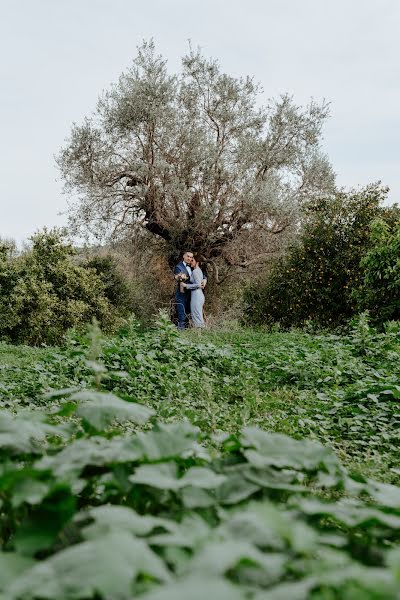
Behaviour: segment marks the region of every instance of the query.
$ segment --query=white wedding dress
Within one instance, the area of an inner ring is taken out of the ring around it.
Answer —
[[[205,299],[203,291],[200,286],[202,281],[204,278],[202,270],[198,267],[192,270],[190,281],[191,282],[186,285],[187,289],[191,289],[191,315],[192,323],[195,328],[204,328],[205,326],[203,312],[203,308]]]

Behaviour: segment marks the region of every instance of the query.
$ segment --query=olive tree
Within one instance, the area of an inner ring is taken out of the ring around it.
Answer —
[[[76,228],[99,234],[129,239],[142,227],[164,240],[167,257],[173,261],[182,249],[188,248],[202,253],[209,262],[221,257],[227,264],[244,266],[264,259],[274,248],[274,239],[287,230],[296,222],[298,205],[302,198],[329,193],[334,190],[334,176],[327,158],[320,151],[321,128],[328,113],[328,104],[311,101],[307,107],[297,107],[287,94],[263,106],[260,102],[261,89],[250,77],[236,78],[222,72],[217,61],[204,58],[200,51],[191,48],[183,58],[181,74],[176,75],[168,73],[166,61],[157,54],[152,41],[143,43],[130,69],[99,99],[96,111],[81,124],[73,126],[70,137],[57,158],[67,189],[76,195],[70,206],[71,223]]]

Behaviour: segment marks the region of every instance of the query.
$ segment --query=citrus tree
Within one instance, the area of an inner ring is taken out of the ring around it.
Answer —
[[[381,322],[400,319],[400,219],[391,226],[381,219],[372,224],[370,238],[372,246],[360,262],[363,269],[363,277],[361,285],[355,294],[361,309],[368,310],[375,321]]]
[[[382,206],[387,194],[387,189],[374,184],[359,192],[351,193],[339,192],[332,198],[317,199],[304,205],[304,228],[298,240],[284,257],[275,262],[266,278],[254,282],[246,291],[245,296],[247,322],[260,324],[277,322],[286,327],[301,325],[310,320],[325,326],[337,324],[354,314],[359,308],[359,303],[356,299],[354,293],[360,286],[363,276],[363,267],[360,262],[371,246],[370,227],[373,220],[378,216],[389,219],[396,208],[386,208]],[[367,261],[372,262],[372,254]]]

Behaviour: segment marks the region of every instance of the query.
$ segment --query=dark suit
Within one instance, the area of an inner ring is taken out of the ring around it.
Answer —
[[[180,285],[178,281],[176,289],[175,298],[176,307],[178,318],[178,329],[184,329],[188,326],[190,310],[191,292],[190,290],[186,290],[183,292],[180,291]],[[185,265],[183,261],[182,261],[176,265],[174,269],[174,274],[185,273],[190,279],[190,274]]]

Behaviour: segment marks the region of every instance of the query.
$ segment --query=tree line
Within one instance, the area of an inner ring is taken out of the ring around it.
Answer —
[[[263,104],[262,89],[249,77],[235,78],[223,72],[218,62],[190,47],[179,74],[169,73],[166,60],[156,52],[154,41],[142,43],[130,68],[99,99],[93,114],[74,126],[57,160],[67,191],[76,199],[69,204],[70,232],[95,236],[108,255],[92,249],[90,258],[76,251],[62,232],[44,230],[33,237],[31,249],[17,256],[11,244],[3,243],[0,249],[0,337],[32,343],[58,343],[69,327],[78,327],[95,317],[106,332],[115,328],[131,313],[148,323],[160,308],[169,308],[173,283],[169,269],[186,248],[202,255],[209,275],[207,307],[216,315],[232,315],[251,325],[301,326],[310,322],[327,328],[339,325],[365,309],[377,323],[399,318],[400,277],[399,272],[399,207],[386,207],[387,189],[377,182],[357,191],[338,190],[330,161],[321,150],[322,128],[329,113],[328,103],[311,101],[307,106],[298,106],[287,94]]]

